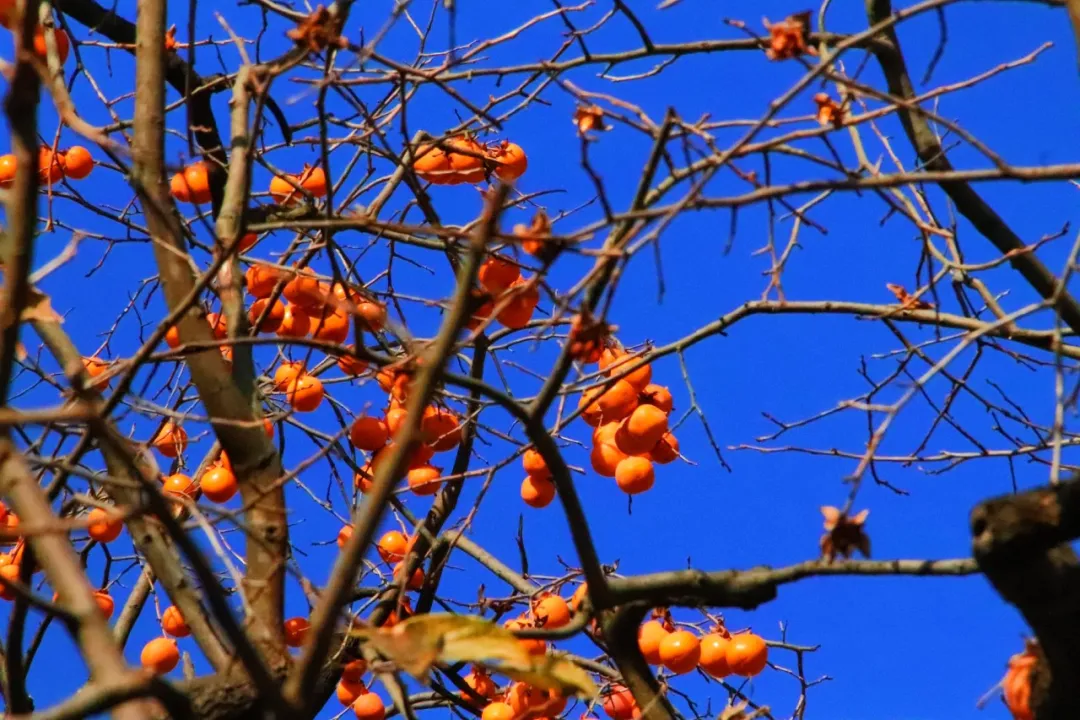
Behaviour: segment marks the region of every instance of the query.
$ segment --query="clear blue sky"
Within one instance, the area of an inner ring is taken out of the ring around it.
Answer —
[[[603,559],[628,574],[691,567],[710,570],[794,563],[816,556],[821,504],[842,505],[854,461],[727,450],[773,431],[762,411],[788,422],[808,417],[864,391],[860,359],[876,379],[894,370],[896,360],[870,357],[896,348],[895,338],[882,326],[841,316],[753,318],[687,352],[691,380],[732,471],[719,468],[697,420],[691,417],[677,432],[685,455],[694,461],[659,468],[656,489],[634,501],[632,515],[614,483],[586,471],[577,482]],[[753,612],[727,611],[727,623],[777,640],[785,623],[790,642],[821,647],[806,659],[806,678],[833,678],[809,692],[807,718],[950,719],[1008,717],[996,700],[979,713],[974,702],[998,680],[1026,628],[980,576],[963,579],[815,579],[782,588],[778,600]],[[1055,44],[1034,63],[944,99],[938,108],[1016,164],[1069,162],[1076,132],[1076,55],[1064,12],[1033,4],[971,3],[948,8],[949,42],[932,83],[954,83],[1030,52],[1047,40]],[[691,214],[674,223],[660,240],[666,295],[657,302],[656,266],[650,251],[632,261],[611,314],[623,342],[666,344],[760,294],[767,260],[750,254],[763,243],[766,213],[761,205],[740,213],[737,241],[727,255],[728,213]],[[919,246],[911,227],[895,218],[882,227],[885,205],[870,195],[834,197],[812,212],[828,236],[806,229],[784,279],[789,299],[890,302],[884,283],[912,284]],[[968,556],[967,514],[976,501],[1011,488],[1006,464],[984,459],[938,477],[916,467],[882,466],[883,478],[911,493],[904,498],[867,484],[856,506],[871,508],[868,529],[876,558],[943,558]],[[580,87],[637,102],[656,120],[673,104],[683,118],[756,118],[802,75],[798,65],[772,63],[750,52],[684,58],[655,78],[633,83],[606,83],[592,66],[564,76]],[[84,354],[92,354],[141,281],[154,276],[150,247],[143,242],[117,244],[96,276],[83,277],[100,259],[104,243],[94,237],[81,243],[77,257],[43,284]],[[550,85],[539,104],[511,118],[504,134],[527,148],[531,169],[518,185],[522,191],[560,190],[541,199],[553,216],[589,200],[593,187],[579,165],[571,96]],[[522,511],[533,573],[557,575],[574,556],[558,506],[530,511],[518,499],[519,465],[498,474],[473,524],[472,537],[517,567],[514,534]],[[722,19],[735,16],[759,30],[761,14],[775,20],[803,8],[769,0],[736,3],[684,0],[667,12],[633,2],[656,43],[741,36]],[[1075,187],[1058,184],[979,186],[1017,232],[1029,243],[1076,219]],[[620,126],[591,147],[591,157],[617,207],[626,206],[649,147],[640,137]],[[303,568],[316,583],[326,579],[336,534],[341,522],[290,487],[295,538]],[[1049,425],[1053,409],[1052,377],[995,357],[985,361],[972,384],[992,396],[991,377],[1036,419]],[[552,5],[531,1],[510,3],[459,2],[458,43],[497,36]],[[71,648],[68,640],[52,630],[35,664],[29,687],[40,708],[61,700],[78,686],[79,677],[54,672]],[[794,432],[777,443],[860,452],[867,437],[865,416],[853,413]],[[57,198],[52,210],[61,224],[38,240],[39,264],[58,253],[76,229],[123,239],[122,227]],[[400,253],[438,271],[434,275],[397,259],[393,279],[399,292],[440,300],[451,290],[441,257],[406,248]],[[529,62],[551,57],[565,28],[552,19],[489,55],[487,64]],[[83,47],[83,57],[106,96],[131,91],[133,62],[125,54],[94,47]],[[409,106],[408,127],[438,133],[464,111],[430,86]],[[145,289],[118,326],[110,353],[122,357],[138,346],[140,317],[149,329],[164,312],[159,294],[145,304]],[[791,677],[769,669],[748,690],[780,718],[791,712],[799,687]],[[102,168],[75,188],[96,206],[121,207],[132,193],[116,170]],[[936,43],[936,22],[927,16],[905,25],[901,35],[913,76],[920,77]],[[492,596],[508,590],[464,557],[455,557],[456,571],[445,574],[447,595],[468,602],[482,581]],[[901,455],[917,446],[933,416],[925,403],[907,408],[882,449]],[[432,190],[445,223],[469,221],[481,207],[476,190],[465,186]],[[294,122],[312,115],[315,98],[306,85],[281,80],[272,92]],[[954,417],[993,447],[1003,447],[990,415],[969,402],[961,402]],[[654,366],[654,381],[671,386],[679,413],[691,404],[676,358],[663,359]],[[624,20],[588,40],[593,52],[637,47],[639,40]],[[499,356],[546,375],[554,350],[521,343]],[[1011,310],[1033,297],[1006,269],[985,276]],[[329,385],[350,411],[386,402],[373,383],[353,387]],[[374,35],[390,3],[355,12],[344,32],[352,40]],[[314,494],[332,497],[338,514],[346,509],[325,462],[301,475]],[[111,121],[84,77],[72,91],[81,112],[95,125]],[[401,22],[379,50],[404,62],[413,58],[416,36]],[[684,677],[673,685],[717,711],[725,694],[696,677]],[[836,4],[829,13],[830,31],[864,30],[859,3]],[[993,259],[990,244],[961,222],[958,233],[969,263]],[[318,157],[311,144],[298,143],[268,156],[280,168],[295,168]],[[558,263],[549,281],[558,290],[569,289],[589,264],[569,256]],[[420,337],[433,333],[438,314],[415,303],[406,306],[410,326]],[[254,38],[260,13],[248,8],[222,11],[235,31]],[[514,86],[510,79],[499,90],[484,80],[455,87],[477,104]],[[1047,467],[1018,461],[1014,470],[1022,487],[1046,482]],[[908,168],[914,155],[896,122],[880,123]],[[777,160],[779,178],[823,177],[818,167]],[[369,250],[360,268],[367,280],[386,267],[386,245]],[[158,626],[147,612],[127,648],[130,661]],[[282,51],[284,24],[274,21],[266,35],[262,60]],[[205,2],[200,8],[198,37],[225,37]],[[926,450],[968,449],[955,432],[938,431]],[[506,365],[512,388],[521,397],[536,391],[538,382]],[[313,450],[298,432],[290,439],[285,461],[294,465]],[[127,408],[121,427],[144,439],[151,423]],[[593,204],[557,227],[568,232],[601,216]],[[264,239],[253,254],[266,257],[287,247],[291,235]],[[477,450],[487,462],[504,458],[510,446],[497,440]],[[445,49],[448,27],[441,11],[428,50]],[[1068,235],[1043,253],[1056,270],[1072,238]],[[326,407],[301,421],[328,430],[337,422]],[[809,115],[816,86],[781,116]],[[580,28],[596,21],[609,3],[572,16]],[[333,154],[334,176],[344,170],[354,149],[346,145]],[[290,615],[309,612],[295,583],[290,588]],[[56,127],[55,113],[44,103],[41,130],[51,140]],[[200,72],[221,70],[212,51],[200,47]],[[588,468],[587,450],[569,445],[567,461]],[[19,402],[48,404],[52,392],[38,387]],[[745,192],[746,186],[725,178],[710,193]],[[215,98],[219,126],[227,132],[227,96]],[[237,67],[237,51],[227,44],[219,49],[229,70]],[[961,148],[955,162],[981,168],[980,158]],[[832,136],[843,158],[853,157],[845,133]],[[349,232],[339,242],[365,248],[369,238]],[[194,464],[210,444],[204,436],[187,454]],[[618,75],[645,71],[651,60],[617,68]],[[873,61],[860,78],[882,87]],[[185,153],[185,142],[169,139],[170,158]],[[528,221],[530,211],[513,211],[504,224]],[[794,655],[777,651],[772,660],[792,668]],[[738,130],[716,132],[720,146],[737,138]],[[380,89],[360,89],[364,102],[378,102]],[[587,442],[586,428],[578,422],[568,436]],[[422,25],[431,3],[416,3],[415,16]],[[938,193],[931,193],[939,218],[948,212]],[[935,382],[930,392],[939,402],[949,386]],[[135,2],[123,2],[116,10],[133,19]],[[258,169],[254,187],[264,190],[270,176]],[[426,510],[429,500],[408,498],[415,513]],[[460,507],[468,508],[478,486],[469,485]],[[931,332],[909,327],[909,338],[930,339]],[[133,109],[130,98],[115,108],[126,119]],[[344,117],[349,108],[334,99],[329,110]],[[182,27],[187,10],[177,5],[172,14]],[[490,423],[505,430],[509,422],[492,413]],[[844,62],[853,71],[862,57],[851,53]],[[153,401],[172,403],[176,386]],[[78,41],[92,38],[86,28],[74,26]],[[956,300],[944,292],[944,307],[955,313]],[[790,224],[777,224],[778,239],[786,239]],[[95,554],[90,568],[97,578],[102,558]],[[64,130],[61,147],[80,141]],[[280,136],[272,127],[265,142],[279,144]],[[739,165],[762,172],[758,158]],[[678,610],[677,620],[701,619]],[[1027,321],[1045,328],[1048,317]],[[0,52],[11,58],[7,36]],[[339,711],[333,700],[323,716]]]

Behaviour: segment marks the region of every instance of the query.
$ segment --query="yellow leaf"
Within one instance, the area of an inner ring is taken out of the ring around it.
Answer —
[[[436,663],[450,664],[462,662],[486,666],[492,670],[544,689],[558,690],[565,695],[575,694],[587,697],[593,697],[598,690],[587,672],[557,655],[531,656],[512,632],[481,617],[468,615],[440,614],[414,615],[389,629],[366,627],[354,627],[349,634],[369,643],[403,670],[419,680],[423,680]]]
[[[35,287],[30,287],[28,291],[27,303],[22,312],[21,317],[21,321],[37,321],[62,323],[64,319],[52,308],[49,296],[39,291]]]

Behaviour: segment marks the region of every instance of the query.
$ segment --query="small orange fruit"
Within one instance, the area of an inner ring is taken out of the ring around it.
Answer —
[[[115,601],[109,593],[105,590],[98,590],[93,593],[95,602],[100,610],[107,620],[113,615],[115,608]]]
[[[599,396],[597,403],[606,422],[620,420],[629,415],[638,405],[638,392],[627,380],[619,380]]]
[[[488,704],[483,710],[481,716],[481,720],[515,720],[517,714],[509,704],[499,701]]]
[[[494,698],[497,692],[497,687],[487,672],[481,666],[473,666],[470,672],[462,678],[463,682],[480,697],[490,700]],[[459,694],[467,702],[472,702],[471,698],[464,691]]]
[[[209,181],[209,173],[206,166],[202,162],[198,162],[184,169],[181,182],[185,184],[192,203],[205,204],[211,200],[211,193]]]
[[[406,584],[406,589],[414,591],[418,591],[423,587],[424,579],[424,574],[421,568],[417,567],[410,576]],[[393,575],[395,583],[400,582],[402,574],[405,570],[403,561],[396,564],[394,567]]]
[[[361,358],[355,357],[351,355],[341,355],[337,361],[337,366],[343,373],[353,376],[358,376],[364,373],[368,368],[368,362]]]
[[[381,449],[389,439],[390,432],[385,421],[379,418],[363,415],[357,417],[351,425],[349,437],[352,444],[359,449],[372,452]]]
[[[17,166],[17,160],[13,154],[0,155],[0,187],[8,187],[14,179]]]
[[[525,472],[530,476],[540,478],[550,478],[551,474],[546,462],[541,454],[534,448],[530,448],[522,455],[522,461]]]
[[[123,529],[123,521],[118,517],[113,515],[101,508],[93,508],[88,514],[88,534],[93,540],[103,543],[108,543],[117,539]]]
[[[59,28],[54,28],[55,43],[58,56],[61,65],[65,64],[70,52],[70,39],[65,31]],[[44,27],[38,26],[36,29],[33,41],[34,52],[42,61],[47,61],[47,45]]]
[[[727,652],[731,641],[720,633],[714,632],[704,636],[701,640],[701,648],[699,662],[699,667],[712,677],[720,679],[731,674],[731,669],[727,659]]]
[[[178,474],[169,475],[164,478],[163,487],[163,492],[168,495],[172,495],[178,497],[189,497],[194,495],[196,490],[195,486],[191,478],[187,475],[176,473]]]
[[[275,372],[273,381],[275,389],[283,391],[295,380],[305,373],[304,363],[298,361],[286,362],[279,366]]]
[[[666,414],[671,414],[673,407],[673,398],[670,390],[666,387],[655,384],[648,384],[641,392],[639,402],[657,407]]]
[[[186,447],[188,439],[187,433],[182,427],[169,420],[159,431],[151,443],[164,457],[175,458],[182,454]]]
[[[367,669],[367,664],[365,660],[361,659],[356,659],[345,664],[342,670],[342,679],[351,682],[359,682]]]
[[[654,485],[655,475],[652,463],[647,458],[631,456],[620,461],[616,468],[615,477],[617,485],[626,493],[632,495],[647,491]]]
[[[421,430],[424,441],[428,444],[437,452],[445,452],[455,447],[461,442],[462,430],[458,416],[450,410],[429,405],[424,411],[421,421]]]
[[[248,293],[256,298],[263,299],[269,297],[280,280],[284,279],[287,275],[282,271],[265,265],[253,264],[245,273],[245,280]]]
[[[286,390],[286,398],[292,408],[298,412],[311,412],[318,408],[322,401],[325,393],[322,383],[318,378],[308,374],[304,374],[293,381]]]
[[[159,675],[166,674],[174,669],[179,662],[180,654],[175,640],[159,637],[151,640],[143,647],[140,657],[141,665]]]
[[[217,503],[224,503],[231,499],[236,493],[238,488],[237,478],[230,470],[224,467],[218,466],[204,473],[200,481],[200,487],[204,495],[210,500]]]
[[[527,156],[520,146],[508,141],[504,141],[489,154],[496,164],[494,172],[504,182],[512,182],[524,174],[528,166]]]
[[[429,465],[425,465],[408,470],[407,479],[410,490],[415,494],[419,496],[427,496],[436,494],[439,490],[441,485],[440,481],[442,474],[439,469]]]
[[[169,606],[162,614],[161,622],[162,628],[165,633],[173,637],[183,638],[189,636],[191,631],[178,607],[174,606]]]
[[[368,692],[364,684],[359,680],[349,680],[343,677],[336,686],[336,696],[338,700],[342,705],[347,707],[352,705],[361,694]]]
[[[258,326],[258,332],[274,333],[278,331],[285,319],[286,305],[277,299],[274,304]],[[260,298],[255,301],[249,309],[248,317],[250,325],[254,328],[266,310],[268,299]]]
[[[547,595],[538,601],[533,607],[533,615],[538,626],[547,629],[555,629],[564,627],[570,623],[571,618],[570,609],[566,601],[558,595]]]
[[[378,541],[376,548],[380,556],[385,563],[390,564],[396,563],[404,559],[411,545],[408,538],[401,532],[396,530],[392,530],[385,533]]]
[[[308,619],[301,617],[292,617],[284,621],[284,632],[286,645],[290,647],[299,647],[305,642],[310,626]]]
[[[306,336],[310,332],[311,326],[311,320],[309,315],[299,306],[290,304],[286,306],[283,318],[279,327],[276,332],[280,337],[293,337],[298,338]]]
[[[537,638],[520,638],[519,642],[528,654],[536,656],[545,654],[547,650],[547,644],[544,640]],[[503,626],[511,630],[520,629],[527,629],[534,626],[527,618],[523,617],[509,620]]]
[[[602,698],[601,705],[607,715],[614,720],[634,720],[640,717],[640,710],[631,692],[625,687],[621,685],[613,685],[610,692]]]
[[[65,175],[72,179],[83,179],[89,175],[93,169],[94,163],[92,156],[86,148],[81,146],[73,146],[60,155],[60,162]]]
[[[523,501],[532,508],[543,508],[549,505],[556,495],[556,489],[554,483],[548,478],[537,476],[527,475],[521,484],[520,495]]]
[[[671,633],[660,621],[650,620],[641,625],[638,632],[638,640],[639,648],[648,663],[652,665],[661,665],[660,646],[661,641]]]
[[[346,543],[351,537],[353,533],[353,527],[350,525],[345,525],[339,530],[336,542],[339,549],[343,549]]]
[[[679,445],[677,440],[671,432],[667,432],[650,451],[649,456],[654,463],[667,464],[676,460],[679,456]]]
[[[352,708],[358,720],[384,720],[386,713],[386,709],[380,697],[376,694],[369,691],[359,696],[353,704]]]
[[[6,580],[13,583],[18,583],[20,574],[20,565],[16,563],[12,562],[10,564],[0,565],[0,575]],[[14,591],[10,589],[5,585],[0,585],[0,599],[9,600],[13,600],[16,596]]]
[[[483,288],[494,295],[499,295],[521,277],[520,267],[502,256],[493,254],[482,264],[478,271],[478,281]]]
[[[674,674],[683,674],[688,672],[696,667],[700,658],[700,641],[697,636],[687,630],[676,630],[662,638],[658,647],[658,653],[662,664]]]
[[[766,667],[768,656],[768,646],[762,638],[752,633],[742,633],[736,635],[732,635],[726,653],[726,658],[732,673],[743,677],[752,677],[760,673]]]

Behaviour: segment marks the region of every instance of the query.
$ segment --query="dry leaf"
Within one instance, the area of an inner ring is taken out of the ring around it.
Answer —
[[[301,46],[306,46],[311,52],[318,52],[331,45],[343,49],[348,48],[348,42],[340,36],[343,22],[339,16],[331,13],[320,4],[316,9],[295,28],[286,31],[288,37]]]
[[[541,688],[557,690],[566,695],[575,694],[591,698],[598,690],[587,672],[556,655],[531,656],[512,632],[478,616],[437,613],[414,616],[397,624],[391,628],[357,627],[350,630],[350,635],[364,640],[414,678],[423,681],[434,665],[463,662],[486,666],[490,669]]]
[[[768,46],[766,50],[767,57],[771,60],[781,60],[793,58],[804,54],[817,55],[816,49],[809,44],[809,31],[811,11],[805,11],[792,15],[778,23],[772,24],[767,18],[763,18],[763,24],[770,34]]]
[[[605,131],[609,129],[603,122],[604,113],[603,109],[595,105],[581,106],[576,109],[573,120],[578,129],[579,133],[583,135],[588,132],[593,130],[600,131]]]
[[[822,554],[826,562],[832,562],[838,555],[848,559],[857,551],[865,557],[870,557],[870,540],[863,528],[870,510],[865,509],[853,517],[848,517],[835,507],[824,506],[820,509],[824,517],[824,527],[827,533],[821,537],[820,544]]]
[[[31,286],[28,291],[27,302],[21,313],[21,321],[35,321],[63,323],[63,318],[52,308],[50,297]]]
[[[813,99],[818,106],[816,117],[820,125],[825,126],[831,125],[836,128],[842,127],[846,115],[844,109],[833,100],[827,93],[822,92],[816,94]]]
[[[933,304],[913,296],[902,286],[897,284],[887,283],[886,287],[893,293],[904,309],[933,309]]]

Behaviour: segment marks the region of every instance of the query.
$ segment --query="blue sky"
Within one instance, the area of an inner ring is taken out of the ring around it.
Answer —
[[[855,461],[729,450],[774,430],[762,412],[788,422],[806,418],[865,391],[859,361],[879,380],[895,369],[896,358],[873,358],[896,348],[896,339],[882,325],[839,316],[754,317],[686,352],[694,389],[732,471],[720,468],[695,417],[676,430],[685,455],[694,462],[659,467],[655,490],[634,500],[631,514],[613,482],[583,471],[576,479],[602,559],[629,574],[687,567],[711,570],[794,563],[816,556],[821,504],[842,505]],[[978,712],[975,701],[999,679],[1009,655],[1019,650],[1025,626],[979,576],[961,579],[813,579],[782,588],[777,600],[752,612],[724,612],[728,625],[778,640],[782,623],[790,642],[821,647],[806,657],[806,679],[833,678],[810,691],[806,718],[899,720],[1009,717],[998,701]],[[931,84],[956,83],[1053,42],[1038,61],[943,99],[938,108],[1015,164],[1066,163],[1076,130],[1076,54],[1063,11],[1022,3],[969,3],[947,8],[949,42]],[[740,211],[737,238],[728,254],[728,213],[694,213],[675,221],[659,240],[666,294],[658,302],[657,269],[651,250],[632,260],[622,279],[611,314],[624,344],[666,344],[761,294],[767,260],[750,254],[763,244],[768,219],[764,205]],[[881,226],[886,207],[872,195],[831,197],[810,215],[829,230],[827,236],[806,228],[783,280],[788,299],[888,303],[887,281],[913,286],[919,245],[911,226],[895,218]],[[868,526],[876,558],[943,558],[968,556],[967,514],[974,503],[1012,487],[1005,463],[982,459],[940,476],[897,464],[881,466],[882,477],[910,493],[902,497],[867,482],[855,507],[872,509]],[[608,83],[590,66],[563,76],[579,87],[636,102],[656,120],[672,104],[685,119],[756,118],[802,75],[800,67],[749,52],[685,57],[658,76],[634,83]],[[94,237],[81,242],[77,257],[43,283],[83,353],[92,354],[141,282],[154,276],[150,247],[142,241],[115,244],[95,276],[84,275],[101,260],[104,243]],[[589,201],[594,189],[579,163],[571,96],[550,85],[537,105],[511,118],[502,134],[526,147],[531,167],[519,184],[521,192],[559,191],[539,199],[553,216]],[[559,575],[574,556],[559,509],[529,510],[518,499],[519,465],[498,473],[472,524],[471,536],[515,568],[517,516],[524,512],[530,567],[538,575]],[[663,12],[635,3],[655,42],[740,37],[723,19],[738,18],[759,30],[761,15],[777,20],[804,7],[766,0],[732,4],[686,0]],[[978,187],[1028,243],[1076,219],[1074,186],[1057,184]],[[971,381],[978,391],[995,398],[991,378],[1040,423],[1053,419],[1052,373],[1030,371],[992,352]],[[628,204],[650,143],[619,125],[591,146],[590,155],[616,208]],[[289,489],[300,565],[316,584],[326,579],[340,522],[293,486]],[[529,0],[496,9],[489,3],[459,2],[458,43],[500,35],[551,5]],[[393,266],[395,289],[436,301],[451,292],[444,261],[435,254],[405,247]],[[860,451],[867,438],[865,414],[852,413],[798,430],[772,444]],[[61,223],[38,239],[39,264],[60,252],[76,228],[110,238],[124,237],[123,227],[58,198],[51,211]],[[48,672],[70,653],[70,641],[54,631],[46,638],[29,683],[40,708],[65,698],[80,678]],[[551,19],[488,55],[485,65],[530,62],[551,56],[566,28]],[[522,342],[498,353],[514,395],[528,397],[540,386],[512,362],[546,375],[556,349]],[[105,95],[131,91],[133,65],[126,54],[86,45],[82,55]],[[149,330],[164,311],[162,298],[142,291],[117,326],[110,355],[123,356],[138,347],[140,318]],[[408,106],[408,129],[439,133],[465,111],[429,86]],[[457,555],[445,582],[447,596],[469,603],[482,582],[493,597],[508,590],[465,557]],[[918,80],[938,41],[936,20],[927,15],[902,26],[901,37],[912,73]],[[792,711],[799,684],[779,671],[767,670],[747,691],[781,718]],[[905,409],[881,451],[904,455],[918,445],[934,415],[923,402]],[[121,207],[132,194],[118,171],[100,166],[90,180],[72,185],[93,205]],[[478,192],[463,186],[431,190],[444,223],[468,222],[481,209]],[[313,115],[315,96],[307,86],[281,78],[272,91],[293,123]],[[283,148],[273,127],[266,134],[270,162],[288,170],[316,160],[318,151],[309,142]],[[1003,447],[988,412],[966,399],[957,404],[955,418],[993,447]],[[1017,309],[1034,297],[1006,267],[984,275],[1008,309]],[[588,41],[592,52],[634,48],[640,43],[627,23],[617,18]],[[338,383],[327,386],[351,412],[386,402],[374,384]],[[330,467],[320,462],[300,477],[314,494],[332,498],[337,514],[348,508]],[[653,381],[671,386],[678,415],[691,405],[676,357],[656,362]],[[355,12],[344,31],[350,39],[373,36],[391,3],[373,3]],[[111,121],[84,77],[78,78],[72,92],[83,117],[97,125]],[[384,55],[410,62],[416,35],[400,22],[379,48]],[[548,277],[556,291],[572,287],[592,260],[567,255]],[[674,680],[675,687],[717,710],[725,693],[694,676]],[[994,259],[992,246],[961,221],[958,234],[969,264]],[[829,30],[850,33],[866,27],[858,8],[836,5],[829,13]],[[404,304],[412,332],[427,337],[437,328],[438,313],[417,303]],[[232,29],[253,38],[260,22],[256,9],[222,10]],[[775,159],[776,182],[823,175],[821,167]],[[483,79],[455,87],[477,104],[514,86],[511,78],[498,89]],[[359,272],[369,281],[387,266],[386,244],[365,250]],[[896,121],[879,124],[908,169],[914,156]],[[1048,468],[1020,460],[1014,470],[1023,488],[1046,482]],[[125,653],[132,662],[158,625],[147,612]],[[264,60],[284,49],[284,24],[273,21],[260,52]],[[146,416],[127,408],[120,427],[144,439],[153,425]],[[296,464],[314,447],[294,429],[288,437],[286,463]],[[601,217],[595,202],[556,226],[565,233]],[[938,431],[926,450],[969,449],[955,431]],[[207,4],[200,7],[198,37],[225,37]],[[252,254],[269,258],[287,247],[291,234],[263,239]],[[489,437],[477,462],[502,460],[511,445]],[[1059,269],[1072,233],[1040,253],[1052,268]],[[333,177],[345,170],[356,147],[344,145],[332,154]],[[326,407],[300,421],[328,431],[337,421]],[[428,50],[446,48],[446,15],[439,13]],[[712,195],[747,191],[729,174],[709,187]],[[963,167],[984,167],[985,161],[961,146],[950,156]],[[780,117],[811,114],[813,87]],[[595,22],[608,8],[604,3],[572,17],[580,28]],[[293,582],[289,597],[289,614],[308,614],[306,602]],[[51,391],[38,387],[18,400],[27,405],[50,403]],[[201,73],[220,71],[214,52],[199,48]],[[587,450],[568,444],[567,462],[587,469]],[[219,126],[227,132],[227,94],[214,98]],[[51,140],[56,116],[45,102],[40,129]],[[854,157],[844,132],[831,138],[845,161]],[[339,243],[365,249],[369,237],[343,232]],[[230,70],[238,64],[235,48],[223,44],[219,53]],[[619,66],[618,74],[643,73],[655,60]],[[187,144],[173,136],[168,145],[169,157],[181,158]],[[528,221],[532,210],[513,210],[503,225]],[[382,89],[359,88],[364,103],[378,103]],[[187,453],[193,464],[210,445],[205,437]],[[949,212],[939,192],[929,192],[939,218]],[[479,486],[470,480],[460,507],[469,508]],[[168,405],[178,392],[175,383],[152,401]],[[882,87],[873,61],[859,77]],[[950,388],[937,380],[927,389],[938,402]],[[587,429],[578,421],[566,435],[587,442]],[[908,326],[909,338],[930,340],[932,331]],[[426,511],[428,499],[406,497],[414,513]],[[334,98],[327,110],[343,118],[350,109]],[[945,310],[958,311],[950,288],[942,288]],[[493,412],[484,420],[506,431],[509,421]],[[794,655],[776,651],[773,661],[793,668]],[[716,131],[721,147],[744,131]],[[259,168],[254,188],[264,190],[271,176]],[[739,168],[761,172],[760,158],[748,158]],[[116,9],[133,19],[135,2],[123,2]],[[115,106],[122,118],[131,114],[130,98]],[[788,220],[776,223],[778,240],[787,239]],[[678,620],[699,621],[701,615],[677,610]],[[863,59],[853,53],[844,60],[849,72]],[[878,398],[891,403],[904,388],[900,386]],[[92,39],[86,28],[74,26],[76,40]],[[167,373],[158,372],[150,387],[162,389]],[[415,6],[415,18],[423,24],[429,7]],[[1050,317],[1028,319],[1030,326],[1048,327]],[[186,6],[170,12],[183,27]],[[61,147],[80,141],[65,129]],[[134,572],[113,593],[124,597]],[[91,572],[100,575],[101,557],[94,555]],[[872,160],[882,152],[880,143],[870,143]],[[936,360],[949,346],[927,349]],[[400,149],[399,127],[388,140]],[[339,712],[333,700],[323,716]]]

